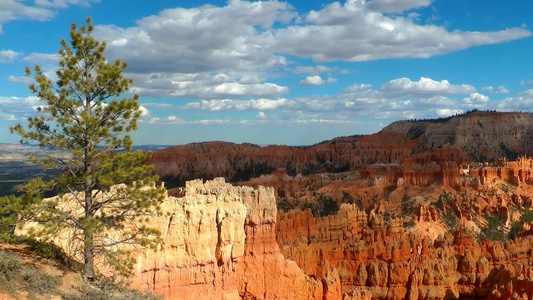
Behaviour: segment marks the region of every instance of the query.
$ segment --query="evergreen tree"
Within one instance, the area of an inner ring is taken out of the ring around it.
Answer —
[[[32,157],[46,168],[57,168],[63,170],[60,175],[50,180],[39,178],[30,181],[23,189],[28,197],[42,197],[43,192],[52,190],[59,194],[56,199],[40,201],[31,207],[32,220],[39,223],[34,233],[41,239],[57,237],[66,233],[70,236],[69,246],[84,263],[83,275],[90,280],[95,277],[95,258],[100,257],[107,265],[124,274],[130,273],[134,261],[127,249],[132,249],[131,245],[153,246],[159,240],[159,233],[145,224],[147,216],[156,212],[163,197],[163,188],[152,188],[158,179],[153,173],[153,167],[144,164],[150,153],[132,150],[132,141],[128,133],[137,129],[137,120],[141,114],[137,94],[130,98],[119,98],[121,94],[127,92],[133,80],[121,76],[127,64],[119,60],[109,64],[104,54],[106,44],[91,37],[94,29],[91,19],[87,18],[86,25],[79,28],[73,23],[70,32],[70,45],[65,39],[61,39],[60,60],[55,84],[37,65],[33,71],[26,67],[26,74],[35,80],[29,90],[45,103],[37,109],[37,115],[29,119],[27,130],[20,124],[11,128],[11,132],[21,136],[21,143],[38,143],[41,148],[65,150],[67,156],[42,159]]]

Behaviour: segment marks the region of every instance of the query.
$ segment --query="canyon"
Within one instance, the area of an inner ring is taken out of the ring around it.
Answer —
[[[169,188],[158,213],[154,213],[147,222],[162,233],[162,241],[156,250],[135,249],[137,261],[130,286],[170,299],[364,299],[533,299],[533,158],[533,118],[531,114],[480,112],[476,111],[450,118],[395,122],[374,135],[342,137],[305,147],[271,146],[217,142],[198,143],[157,150],[149,162]]]
[[[291,299],[297,297],[327,299],[532,299],[532,231],[533,159],[533,119],[532,114],[473,111],[462,115],[430,120],[397,121],[374,135],[341,137],[304,147],[266,146],[220,142],[197,143],[155,151],[150,162],[169,187],[169,195],[179,197],[184,193],[180,187],[188,180],[195,178],[211,179],[221,177],[239,188],[270,191],[277,213],[268,230],[252,229],[245,224],[245,245],[251,243],[260,250],[244,252],[241,260],[270,249],[285,261],[293,263],[305,280],[285,286],[284,290],[297,288],[302,290],[293,295],[258,292],[244,292],[242,283],[234,295],[247,299]],[[258,278],[248,276],[239,262],[233,269],[239,278]],[[277,262],[266,273],[285,278]],[[276,291],[283,284],[279,280],[269,282]],[[267,265],[256,265],[253,276]],[[262,277],[259,286],[268,281]]]
[[[140,252],[132,286],[142,290],[149,290],[170,299],[529,299],[533,293],[533,236],[527,235],[506,242],[478,240],[466,221],[451,234],[439,234],[436,238],[417,229],[427,226],[442,226],[437,210],[419,205],[414,227],[406,228],[400,218],[387,219],[379,213],[362,211],[354,204],[342,204],[336,215],[314,218],[310,210],[295,209],[288,212],[277,212],[274,188],[237,186],[226,183],[222,177],[212,181],[190,180],[180,192],[181,197],[167,197],[162,204],[162,213],[149,222],[162,231],[164,241],[158,250]]]

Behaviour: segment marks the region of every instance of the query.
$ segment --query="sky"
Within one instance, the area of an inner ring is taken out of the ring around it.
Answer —
[[[109,61],[120,59],[128,63],[124,76],[135,80],[129,92],[139,94],[143,114],[139,122],[139,130],[131,134],[135,144],[173,145],[215,140],[239,143],[301,145],[309,145],[340,136],[375,133],[396,120],[444,117],[473,109],[533,112],[533,54],[532,21],[533,1],[529,0],[349,0],[340,2],[307,0],[271,1],[220,1],[184,0],[180,1],[82,0],[0,0],[0,143],[16,143],[20,137],[9,134],[9,127],[26,121],[42,103],[27,88],[32,79],[25,77],[24,67],[39,65],[54,80],[61,38],[68,38],[71,22],[82,26],[89,15],[95,24],[94,37],[107,43],[106,55]]]

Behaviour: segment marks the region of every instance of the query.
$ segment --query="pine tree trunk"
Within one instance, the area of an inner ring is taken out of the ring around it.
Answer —
[[[93,230],[91,222],[87,222],[90,224],[85,223],[85,228],[83,228],[84,236],[84,275],[86,279],[90,281],[94,279],[94,239]],[[90,221],[93,217],[92,210],[93,203],[91,185],[88,179],[86,183],[87,185],[85,191],[85,217],[86,221]]]
[[[85,230],[84,233],[84,241],[85,245],[84,250],[84,276],[87,280],[92,281],[94,278],[94,245],[93,234],[92,230]]]
[[[91,157],[92,146],[90,143],[89,136],[90,133],[88,124],[85,124],[84,143],[84,157],[83,155],[84,162],[85,184],[84,188],[85,208],[85,219],[87,223],[85,224],[83,229],[84,235],[84,275],[87,280],[92,281],[94,278],[94,236],[92,220],[93,216],[92,180],[91,179],[92,172]],[[85,111],[91,114],[91,98],[85,98]],[[88,67],[89,66],[85,65],[85,75],[89,74]]]

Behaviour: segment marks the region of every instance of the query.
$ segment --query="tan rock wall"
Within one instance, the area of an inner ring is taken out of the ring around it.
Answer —
[[[179,198],[170,197],[162,203],[162,215],[153,218],[152,224],[162,230],[164,241],[158,251],[146,251],[139,255],[132,287],[144,290],[149,290],[168,299],[258,299],[322,299],[323,288],[321,283],[304,274],[295,262],[286,260],[281,253],[275,239],[276,205],[273,188],[234,187],[221,179],[204,182],[200,180],[188,181],[183,192],[186,196]]]

